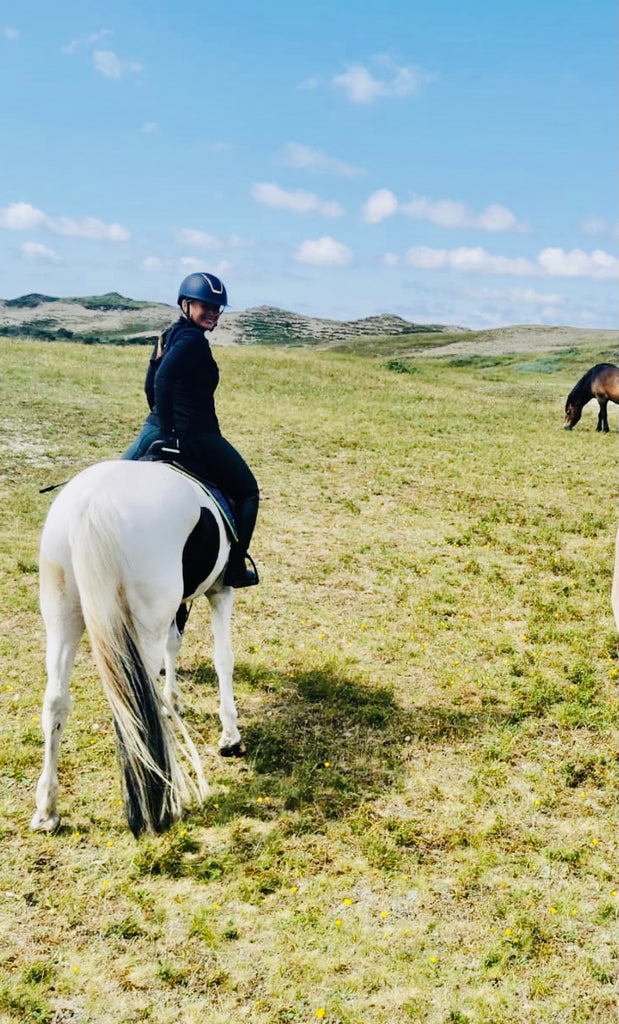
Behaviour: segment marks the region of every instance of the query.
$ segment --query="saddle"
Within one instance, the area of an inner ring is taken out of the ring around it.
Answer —
[[[234,502],[222,492],[220,488],[212,482],[201,476],[195,465],[189,460],[183,458],[178,448],[163,440],[156,440],[150,446],[146,452],[138,461],[153,462],[163,462],[181,474],[189,478],[199,485],[204,492],[215,504],[222,516],[230,541],[238,544],[238,537],[235,519],[235,509]]]

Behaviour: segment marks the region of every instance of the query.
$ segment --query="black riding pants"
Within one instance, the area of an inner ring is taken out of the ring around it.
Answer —
[[[220,487],[222,491],[234,501],[236,508],[237,529],[239,538],[239,545],[246,551],[249,547],[258,512],[259,500],[259,491],[258,484],[253,474],[240,454],[223,436],[215,434],[197,434],[186,442],[181,442],[182,453],[195,463],[204,477]]]

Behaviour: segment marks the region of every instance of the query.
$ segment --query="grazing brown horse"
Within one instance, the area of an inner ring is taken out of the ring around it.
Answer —
[[[599,404],[599,412],[597,424],[597,431],[609,432],[607,409],[607,404],[609,400],[619,405],[619,366],[608,363],[601,363],[595,365],[584,374],[571,391],[566,401],[564,427],[571,430],[580,420],[584,405],[595,397]]]

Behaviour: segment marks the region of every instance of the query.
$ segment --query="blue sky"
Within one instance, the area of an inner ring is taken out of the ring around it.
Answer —
[[[5,99],[0,117],[4,153],[0,168],[0,298],[32,292],[69,296],[118,291],[131,297],[174,303],[180,279],[197,268],[222,275],[234,310],[267,304],[309,315],[349,319],[389,312],[417,321],[484,327],[531,323],[607,328],[617,327],[617,21],[615,0],[505,0],[498,4],[449,0],[320,0],[300,6],[277,0],[184,1],[182,5],[111,0],[53,5],[7,1],[0,16],[0,81]]]

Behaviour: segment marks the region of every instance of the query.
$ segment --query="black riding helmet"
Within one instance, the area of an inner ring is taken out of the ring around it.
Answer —
[[[180,307],[183,299],[193,299],[219,306],[222,310],[227,304],[227,294],[223,282],[213,274],[197,272],[186,277],[180,284],[177,302]]]

